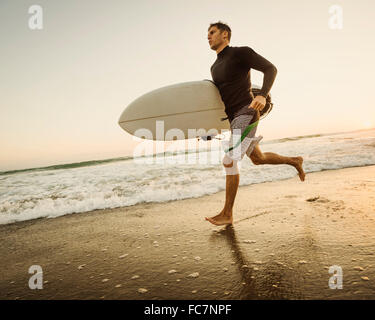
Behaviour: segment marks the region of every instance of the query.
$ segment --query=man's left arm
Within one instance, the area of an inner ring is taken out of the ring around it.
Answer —
[[[263,72],[263,84],[259,94],[254,99],[249,107],[259,111],[263,109],[266,103],[266,98],[270,91],[276,77],[277,72],[277,68],[273,64],[263,57],[255,52],[254,50],[248,47],[242,47],[241,55],[246,67],[254,69]]]

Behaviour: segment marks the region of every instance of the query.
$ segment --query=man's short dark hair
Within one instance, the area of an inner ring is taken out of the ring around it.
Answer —
[[[230,41],[231,35],[231,31],[230,27],[226,24],[220,21],[219,22],[213,23],[211,23],[208,29],[208,30],[212,27],[216,27],[220,30],[221,34],[223,31],[227,31],[228,33],[228,41]]]

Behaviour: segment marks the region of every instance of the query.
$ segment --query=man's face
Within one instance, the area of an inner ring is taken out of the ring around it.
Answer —
[[[228,35],[227,34],[227,31],[221,32],[220,31],[215,25],[208,30],[208,39],[210,47],[212,50],[216,50],[218,48],[223,44],[225,40],[224,36]]]

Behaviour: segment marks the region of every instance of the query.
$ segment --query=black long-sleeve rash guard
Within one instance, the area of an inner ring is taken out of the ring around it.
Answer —
[[[239,109],[244,106],[250,104],[254,97],[251,91],[250,69],[254,69],[264,73],[263,84],[260,94],[266,98],[273,84],[277,71],[276,67],[270,62],[249,47],[233,47],[227,46],[217,55],[217,59],[211,67],[211,73],[213,81],[218,88],[225,106],[225,111],[230,121]]]

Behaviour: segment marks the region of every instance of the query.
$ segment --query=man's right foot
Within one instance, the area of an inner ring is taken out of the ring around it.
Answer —
[[[294,166],[298,172],[299,177],[301,181],[304,181],[305,179],[305,173],[302,166],[303,162],[303,158],[301,157],[295,157],[291,158],[293,159],[295,163]]]
[[[213,217],[209,218],[205,217],[207,218],[204,219],[215,225],[229,225],[233,224],[233,217],[231,213],[229,214],[225,214],[221,212],[221,213]]]

